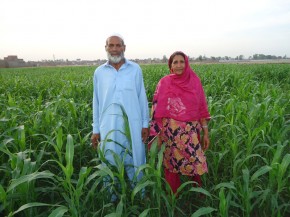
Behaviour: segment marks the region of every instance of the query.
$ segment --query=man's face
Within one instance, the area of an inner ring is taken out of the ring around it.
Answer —
[[[108,60],[113,63],[116,64],[123,60],[124,58],[124,52],[126,47],[123,43],[123,42],[120,38],[116,36],[113,36],[109,38],[108,37],[105,48],[107,53]]]

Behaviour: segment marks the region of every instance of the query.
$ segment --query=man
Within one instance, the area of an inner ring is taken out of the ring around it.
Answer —
[[[139,65],[124,58],[124,54],[126,46],[122,37],[118,33],[108,37],[106,41],[105,49],[107,53],[108,61],[104,64],[98,67],[95,71],[93,81],[94,86],[93,97],[93,133],[91,137],[92,146],[96,148],[100,143],[100,147],[104,152],[106,160],[112,165],[116,165],[112,151],[122,158],[124,158],[127,174],[130,180],[133,179],[135,172],[138,167],[146,162],[145,149],[144,143],[148,136],[149,132],[148,128],[149,120],[149,114],[148,103],[144,86],[142,71]],[[129,136],[124,135],[126,126],[126,115],[127,117],[130,131]],[[138,179],[142,178],[140,173]],[[129,151],[129,154],[124,154]]]

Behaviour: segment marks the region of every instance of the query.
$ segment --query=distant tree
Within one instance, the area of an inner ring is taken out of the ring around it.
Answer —
[[[271,59],[279,59],[286,58],[286,54],[284,57],[280,56],[270,55],[258,54],[254,54],[252,58],[252,59],[256,60]]]
[[[166,55],[163,55],[162,61],[163,63],[167,63],[168,59],[167,59]]]
[[[265,59],[273,59],[273,56],[269,55],[264,56],[267,58]]]
[[[239,55],[238,59],[241,60],[243,60],[244,59],[244,55]]]
[[[198,60],[200,61],[204,60],[203,59],[202,55],[199,55]]]
[[[266,59],[266,56],[263,54],[254,54],[253,57],[253,59],[258,60]]]
[[[194,61],[196,59],[193,57],[188,57],[189,61]]]
[[[229,60],[229,57],[227,56],[224,57],[226,58],[224,59]]]

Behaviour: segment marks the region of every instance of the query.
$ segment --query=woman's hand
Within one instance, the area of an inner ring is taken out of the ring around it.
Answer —
[[[202,148],[204,151],[208,149],[210,144],[209,136],[208,135],[209,133],[207,120],[205,118],[201,118],[200,121],[201,126],[202,130],[202,135],[203,133],[202,140],[202,146],[203,146]]]
[[[203,142],[202,140],[203,144],[203,149],[204,151],[208,149],[210,144],[210,142],[208,134],[204,134],[203,137]]]

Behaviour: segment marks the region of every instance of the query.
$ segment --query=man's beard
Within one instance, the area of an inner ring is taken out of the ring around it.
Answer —
[[[122,53],[118,56],[112,56],[108,51],[107,53],[107,57],[109,61],[110,62],[114,64],[116,64],[120,62],[124,59],[124,52],[120,52]]]

